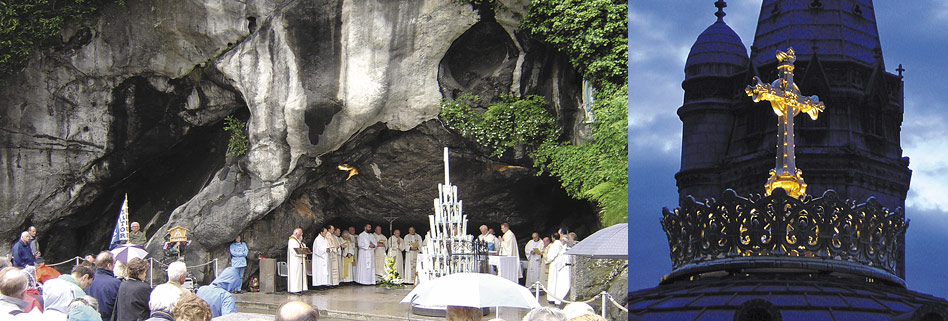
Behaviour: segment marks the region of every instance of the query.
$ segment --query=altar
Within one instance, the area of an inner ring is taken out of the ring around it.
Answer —
[[[488,256],[488,264],[493,267],[495,267],[497,271],[497,275],[506,279],[510,280],[515,283],[519,284],[519,280],[517,271],[518,267],[518,258],[513,256]]]

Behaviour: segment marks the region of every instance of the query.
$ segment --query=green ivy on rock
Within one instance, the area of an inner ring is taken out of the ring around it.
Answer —
[[[542,170],[548,172],[560,180],[564,189],[573,197],[585,199],[595,202],[600,207],[600,219],[604,226],[627,222],[628,218],[628,133],[627,129],[628,97],[627,85],[621,88],[609,88],[598,91],[595,95],[596,102],[593,110],[594,120],[591,140],[578,145],[573,145],[566,142],[557,142],[543,146],[533,155],[536,166]]]
[[[245,133],[246,123],[233,116],[226,116],[223,130],[230,132],[230,136],[226,156],[239,157],[245,154],[248,148],[248,139]]]
[[[628,19],[627,15],[628,5],[626,1],[608,0],[532,0],[527,17],[521,23],[522,28],[530,33],[532,37],[552,46],[569,57],[573,65],[585,79],[589,80],[598,88],[603,88],[608,84],[626,84],[628,72],[627,62],[628,56]]]
[[[486,112],[479,114],[470,107],[468,101],[477,97],[461,96],[458,100],[442,102],[441,118],[449,128],[491,150],[494,158],[516,146],[523,147],[541,172],[557,177],[571,197],[595,202],[599,208],[601,223],[605,226],[628,221],[628,114],[627,59],[628,55],[627,34],[627,2],[614,0],[532,0],[528,14],[520,26],[534,37],[568,56],[573,67],[596,87],[591,139],[576,145],[560,140],[560,130],[541,97],[531,96],[521,99],[505,98],[504,103],[491,105]]]
[[[627,134],[627,87],[618,88],[608,87],[597,92],[591,139],[577,146],[560,140],[560,129],[554,116],[548,111],[547,104],[541,96],[531,96],[521,99],[504,97],[503,102],[490,105],[484,113],[475,112],[470,106],[478,98],[467,94],[455,100],[442,102],[441,118],[447,127],[489,149],[492,157],[500,157],[513,147],[521,147],[525,149],[537,168],[558,178],[569,195],[575,198],[593,201],[599,206],[601,223],[606,226],[628,221]]]
[[[537,149],[543,144],[555,142],[560,137],[560,129],[553,115],[548,111],[547,104],[542,96],[529,96],[523,99],[518,99],[508,96],[502,97],[501,102],[490,105],[486,112],[480,113],[474,112],[470,105],[478,100],[477,96],[465,95],[453,101],[442,101],[440,117],[451,129],[491,150],[491,157],[500,157],[511,148],[518,147],[525,148],[528,152]]]
[[[107,0],[5,0],[0,2],[0,73],[5,74],[13,72],[22,67],[34,51],[49,48],[62,43],[61,35],[64,25],[88,18],[100,8],[110,3],[117,3],[124,6],[124,0],[117,1]]]

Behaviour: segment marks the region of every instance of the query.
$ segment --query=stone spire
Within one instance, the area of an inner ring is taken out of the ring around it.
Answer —
[[[759,66],[774,61],[773,52],[789,47],[798,48],[797,56],[804,58],[812,56],[814,47],[822,61],[852,61],[867,65],[874,65],[882,62],[882,57],[876,51],[881,47],[878,34],[873,5],[871,0],[846,0],[832,1],[796,0],[763,0],[753,46],[759,49],[761,54],[750,58]]]
[[[728,25],[724,23],[723,18],[726,14],[723,10],[727,5],[724,0],[718,0],[713,4],[719,9],[715,14],[717,20],[700,34],[693,45],[685,64],[686,79],[695,77],[714,76],[730,76],[742,71],[747,65],[747,52],[740,38]]]
[[[716,1],[718,20],[701,33],[686,60],[683,105],[676,111],[682,122],[682,150],[680,171],[675,175],[681,199],[687,200],[689,195],[698,201],[719,197],[724,189],[732,189],[739,195],[752,195],[766,191],[760,187],[769,181],[767,171],[772,168],[776,156],[787,158],[776,169],[787,168],[782,176],[796,176],[795,164],[806,169],[806,195],[818,196],[833,190],[843,199],[865,200],[871,197],[888,209],[904,208],[911,175],[900,145],[903,106],[902,79],[885,71],[872,3],[868,0],[763,0],[752,52],[748,60],[738,37],[723,21],[724,1]],[[791,129],[773,125],[775,114],[767,104],[756,103],[745,95],[744,88],[755,77],[770,80],[779,78],[780,63],[774,54],[789,47],[796,49],[795,75],[799,97],[817,95],[829,108],[815,121],[801,121],[793,126],[793,140],[789,141]],[[898,277],[904,277],[903,238],[892,244],[900,259],[890,260],[892,273]],[[788,146],[787,153],[773,154],[778,141]],[[799,191],[804,192],[801,178]]]

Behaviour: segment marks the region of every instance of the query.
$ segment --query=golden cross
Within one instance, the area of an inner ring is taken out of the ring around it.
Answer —
[[[770,172],[770,176],[765,186],[766,194],[770,195],[774,188],[782,188],[792,197],[799,198],[805,195],[806,185],[803,180],[801,171],[795,166],[793,117],[802,112],[807,113],[814,121],[825,107],[816,95],[806,97],[802,96],[797,86],[793,81],[793,75],[795,56],[794,49],[790,48],[785,52],[777,51],[776,56],[779,62],[777,67],[779,74],[778,78],[771,84],[765,84],[758,77],[754,77],[755,85],[746,87],[745,92],[756,102],[763,100],[768,100],[778,118],[776,167]]]

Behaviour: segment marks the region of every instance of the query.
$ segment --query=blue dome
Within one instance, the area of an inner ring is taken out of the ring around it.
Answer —
[[[686,79],[705,76],[731,76],[747,67],[749,59],[745,48],[740,38],[724,21],[720,19],[700,34],[693,45],[686,61],[685,68]]]

